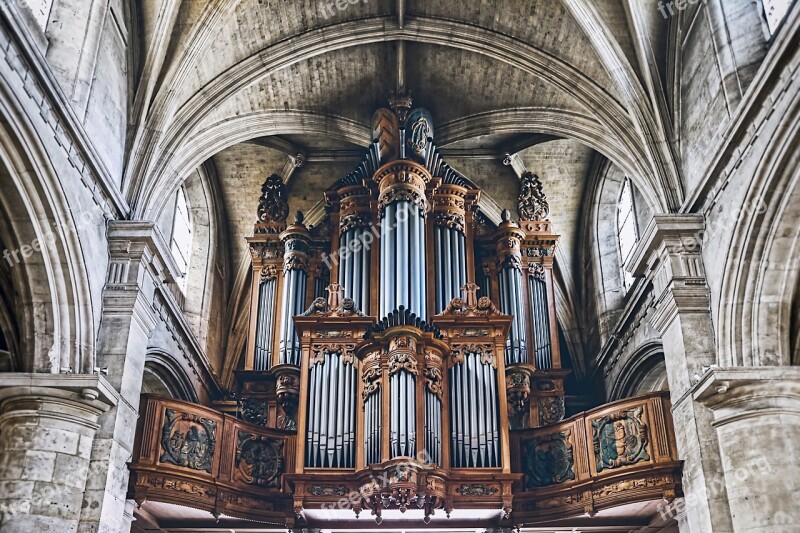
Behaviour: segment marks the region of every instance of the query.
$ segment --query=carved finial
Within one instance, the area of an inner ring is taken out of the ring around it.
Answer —
[[[285,185],[280,176],[273,174],[266,179],[262,186],[258,209],[258,221],[264,223],[274,222],[279,223],[285,222],[288,216],[289,210],[286,194]]]
[[[521,220],[544,220],[548,218],[550,213],[549,203],[543,190],[542,184],[538,176],[529,172],[525,172],[521,178],[520,193],[518,197],[518,213]]]
[[[510,210],[506,209],[504,209],[501,214],[501,220],[503,223],[507,223],[511,221],[512,216]]]
[[[304,215],[302,211],[297,211],[295,215],[294,223],[295,225],[299,225],[303,224],[304,220]]]
[[[390,107],[398,117],[401,123],[404,122],[412,105],[412,96],[410,91],[398,93],[393,91],[389,96],[388,100]]]

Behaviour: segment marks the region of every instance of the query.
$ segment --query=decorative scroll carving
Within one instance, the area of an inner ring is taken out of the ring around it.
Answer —
[[[490,496],[495,494],[499,491],[498,487],[493,485],[479,484],[469,484],[461,485],[457,490],[458,494],[465,496]]]
[[[537,279],[544,280],[545,276],[545,272],[543,263],[539,262],[531,262],[528,266],[528,275]]]
[[[349,493],[347,486],[343,485],[336,485],[327,484],[323,485],[311,485],[308,489],[308,493],[314,496],[343,496]]]
[[[313,354],[309,360],[311,366],[322,363],[324,364],[326,357],[332,355],[340,355],[342,364],[353,364],[354,358],[354,352],[356,344],[352,343],[332,345],[316,343],[312,345],[312,354]]]
[[[277,487],[279,483],[279,477],[284,471],[283,441],[253,434],[239,429],[237,437],[237,443],[235,459],[236,470],[235,477],[243,482],[264,487]]]
[[[597,471],[599,472],[606,468],[614,468],[631,465],[641,461],[649,461],[650,457],[646,449],[648,438],[647,427],[642,418],[644,407],[640,406],[635,408],[615,413],[593,420],[592,425],[594,447]]]
[[[213,489],[209,489],[204,486],[176,479],[153,476],[139,478],[136,485],[185,493],[190,495],[214,497],[215,495]]]
[[[443,398],[443,383],[442,360],[441,356],[430,350],[426,350],[425,355],[425,368],[424,372],[426,389],[433,394],[437,395],[441,401]]]
[[[350,298],[342,298],[341,295],[343,289],[338,283],[334,283],[325,288],[329,293],[328,298],[319,297],[314,299],[310,307],[299,316],[339,317],[364,316],[366,315],[356,308],[354,300]]]
[[[538,176],[529,172],[525,172],[521,178],[520,193],[518,197],[518,213],[521,220],[539,220],[548,219],[550,212],[550,208],[540,180]]]
[[[669,477],[661,476],[656,476],[637,479],[625,480],[610,484],[593,491],[594,498],[600,498],[613,495],[628,490],[638,488],[655,487],[667,485],[672,481]]]
[[[540,398],[538,403],[539,407],[539,413],[540,425],[547,425],[562,421],[565,415],[565,405],[563,396],[548,396]]]
[[[382,370],[380,366],[380,352],[373,352],[364,358],[362,374],[362,379],[364,386],[362,394],[362,400],[364,401],[380,387],[381,381]]]
[[[246,398],[239,401],[239,408],[240,418],[245,421],[260,426],[266,426],[268,414],[268,404],[265,399],[255,398]]]
[[[297,254],[293,254],[285,257],[284,263],[283,272],[286,273],[292,270],[302,270],[306,271],[308,268],[308,258],[302,255]]]
[[[526,488],[532,488],[541,487],[556,484],[575,479],[573,449],[570,442],[571,430],[567,430],[524,441],[522,449],[523,455],[523,468],[526,479]]]
[[[416,346],[416,342],[412,337],[404,336],[399,336],[391,339],[389,345],[388,369],[391,376],[400,370],[405,370],[410,373],[416,375],[417,373],[417,360],[415,354]]]
[[[280,176],[273,174],[266,179],[262,186],[258,209],[258,221],[264,223],[284,223],[288,217],[289,209],[285,185]]]
[[[344,214],[340,217],[340,233],[343,233],[351,229],[358,227],[369,227],[372,223],[372,218],[370,213],[357,212]]]
[[[381,194],[378,205],[379,209],[379,215],[382,219],[385,207],[397,202],[406,201],[416,205],[420,209],[420,213],[424,218],[427,207],[427,201],[424,195],[419,191],[407,188],[393,187]]]
[[[456,364],[463,363],[466,354],[478,354],[482,364],[490,364],[495,368],[497,368],[497,362],[492,343],[470,343],[466,344],[453,344],[452,347],[453,363]]]
[[[261,270],[260,276],[262,281],[272,280],[278,278],[278,270],[277,266],[273,265],[264,265]]]
[[[498,315],[502,314],[489,298],[485,296],[477,298],[478,285],[473,283],[467,283],[461,288],[464,293],[464,298],[457,297],[451,300],[445,309],[438,316],[457,315],[471,317],[478,317]]]
[[[435,211],[434,213],[433,220],[434,224],[438,226],[445,227],[458,230],[463,233],[465,224],[465,218],[463,214],[451,211]]]
[[[211,473],[215,447],[216,422],[193,414],[179,413],[172,409],[166,409],[164,424],[162,429],[160,462],[203,471]]]

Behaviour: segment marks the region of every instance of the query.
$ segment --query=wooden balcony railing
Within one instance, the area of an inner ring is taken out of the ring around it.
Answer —
[[[578,415],[554,425],[511,433],[512,471],[524,473],[521,483],[514,491],[514,522],[520,524],[587,514],[592,516],[599,510],[628,503],[664,499],[670,500],[680,493],[681,464],[678,460],[667,392],[654,394],[618,401]]]
[[[200,405],[152,396],[145,396],[142,403],[136,442],[132,460],[130,490],[139,506],[147,499],[186,506],[208,511],[217,516],[222,515],[259,520],[272,520],[282,523],[294,516],[291,496],[287,493],[283,478],[284,472],[294,472],[296,437],[294,433],[256,426]]]

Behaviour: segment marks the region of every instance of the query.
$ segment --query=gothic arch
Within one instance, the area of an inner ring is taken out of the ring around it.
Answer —
[[[200,402],[194,386],[184,370],[169,353],[159,350],[150,350],[146,356],[142,388],[143,392],[155,393],[190,402]]]
[[[14,318],[18,330],[19,370],[29,372],[92,372],[95,360],[94,345],[94,325],[87,271],[78,236],[80,224],[94,223],[99,216],[89,210],[71,209],[63,192],[60,178],[26,115],[20,111],[19,102],[8,85],[0,80],[0,222],[4,239],[2,244],[13,258],[9,264],[18,309]]]
[[[792,309],[796,286],[800,277],[800,166],[800,150],[796,149],[800,141],[800,102],[795,102],[783,120],[784,127],[778,129],[757,169],[740,210],[723,272],[717,329],[720,342],[719,363],[724,366],[759,366],[790,365],[792,361],[791,342]]]
[[[402,30],[388,27],[384,17],[342,23],[308,32],[262,50],[237,64],[218,76],[176,111],[171,126],[153,127],[151,131],[165,131],[165,138],[150,140],[164,149],[140,150],[145,156],[129,168],[128,195],[134,206],[135,216],[151,211],[154,200],[179,179],[173,175],[187,173],[186,167],[163,154],[175,154],[192,139],[195,117],[204,116],[240,89],[281,68],[332,50],[378,42],[395,40],[404,36],[412,36],[414,41],[462,49],[478,53],[541,77],[574,98],[580,104],[596,113],[599,121],[605,128],[605,135],[647,169],[639,178],[648,185],[659,211],[668,211],[674,202],[670,201],[670,185],[664,182],[653,152],[657,149],[651,141],[643,143],[637,132],[641,130],[631,121],[631,116],[603,89],[572,66],[559,59],[536,48],[507,36],[465,24],[421,17],[413,20]],[[162,116],[152,120],[165,121],[166,117]]]
[[[662,344],[658,342],[648,342],[640,347],[629,357],[620,371],[609,395],[609,401],[615,401],[641,394],[668,389],[667,373]]]

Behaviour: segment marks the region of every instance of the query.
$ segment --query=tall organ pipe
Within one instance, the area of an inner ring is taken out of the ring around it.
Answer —
[[[499,422],[497,398],[497,371],[490,362],[483,361],[482,353],[468,352],[463,354],[463,360],[452,366],[450,370],[451,396],[451,466],[457,468],[474,468],[497,467],[501,464],[499,449]]]
[[[303,224],[303,215],[298,212],[295,223],[287,228],[280,236],[284,244],[284,263],[283,294],[280,311],[281,323],[279,343],[279,364],[300,365],[300,343],[295,331],[293,317],[302,313],[305,309],[305,299],[308,276],[308,259],[310,236],[306,228]]]
[[[381,230],[381,279],[379,313],[381,317],[387,316],[402,305],[421,318],[426,319],[425,232],[425,213],[427,209],[426,188],[431,176],[425,167],[410,160],[392,161],[378,169],[374,177],[380,189],[379,203]]]
[[[254,370],[267,370],[271,367],[273,347],[276,277],[273,267],[263,272],[259,285],[258,300],[258,311],[256,329],[254,363]]]
[[[306,466],[317,468],[351,468],[355,466],[355,432],[351,422],[354,420],[355,370],[352,363],[348,361],[339,353],[327,353],[322,361],[314,361],[309,371],[309,399],[307,416],[308,426],[306,437]]]
[[[465,199],[469,190],[459,185],[451,184],[443,184],[433,197],[435,230],[434,235],[434,248],[436,272],[435,307],[435,312],[439,313],[444,310],[452,299],[461,296],[461,289],[467,282],[467,270],[465,226]]]
[[[540,369],[552,369],[552,360],[549,313],[547,301],[546,283],[544,277],[544,269],[540,263],[534,263],[529,279],[530,309],[531,309],[535,352],[536,356],[536,367]]]
[[[520,246],[525,235],[517,223],[512,220],[509,210],[504,210],[503,215],[503,221],[498,229],[497,238],[498,275],[500,294],[500,308],[502,312],[514,316],[506,344],[505,361],[507,365],[527,362],[527,352],[525,318],[525,311],[522,302],[523,293],[522,288],[522,267]]]

